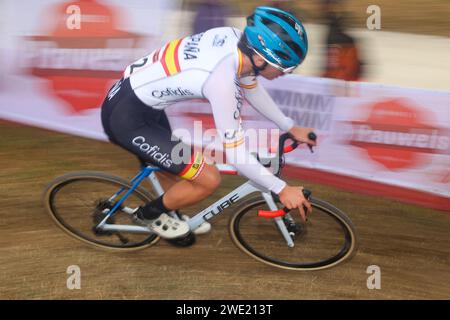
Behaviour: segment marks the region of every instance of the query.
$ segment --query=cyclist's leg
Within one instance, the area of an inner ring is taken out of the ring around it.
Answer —
[[[163,189],[163,190],[167,191],[170,188],[176,183],[182,180],[179,176],[170,173],[165,171],[158,171],[154,173],[156,174],[161,185]],[[161,116],[160,116],[158,121],[157,122],[161,125],[167,128],[171,131],[172,131],[171,126],[166,113],[165,111],[162,111]]]
[[[164,171],[158,171],[154,173],[157,175],[159,182],[164,190],[166,191],[176,183],[180,181],[182,179],[177,176]]]
[[[151,126],[145,124],[140,126],[126,128],[122,123],[124,117],[114,117],[113,113],[111,125],[115,136],[115,140],[118,144],[139,157],[146,162],[159,167],[172,174],[180,176],[183,180],[177,182],[170,188],[166,192],[163,202],[167,209],[178,209],[202,200],[214,191],[220,183],[220,175],[217,169],[213,166],[206,164],[201,153],[198,152],[190,157],[189,155],[185,157],[187,161],[183,162],[181,158],[177,159],[172,159],[172,151],[175,146],[184,143],[180,141],[172,139],[171,132],[165,128],[156,123]],[[186,146],[182,149],[191,151],[191,146]],[[117,134],[118,128],[122,128],[120,133]]]
[[[160,123],[160,117],[165,116],[161,110],[156,110],[144,105],[137,98],[131,96],[118,104],[111,113],[108,123],[108,127],[115,143],[136,155],[141,159],[165,170],[184,179],[174,184],[164,195],[162,201],[166,209],[178,209],[195,203],[205,198],[214,191],[220,183],[220,174],[216,168],[205,163],[201,153],[189,154],[185,156],[181,151],[181,155],[188,161],[183,162],[178,159],[172,159],[172,150],[182,142],[172,137],[171,131],[164,122]],[[184,146],[181,150],[188,151],[192,151],[191,146]]]
[[[159,182],[164,190],[166,191],[173,187],[177,183],[183,180],[178,176],[162,170],[154,173],[157,175]],[[183,184],[179,184],[174,189],[170,191],[168,195],[166,193],[164,196],[165,203],[173,203],[178,204],[180,209],[185,206],[177,199],[179,194],[178,188],[181,188],[182,192],[188,192],[189,186],[183,186]],[[211,224],[204,222],[201,226],[194,231],[195,235],[208,233],[211,229]],[[182,214],[179,210],[175,210],[179,218],[188,221],[190,218],[187,214]],[[163,118],[159,123],[163,125],[165,119],[166,123],[166,127],[170,127],[169,123],[165,114]],[[203,198],[209,193],[205,191],[205,193],[198,198]],[[202,199],[189,199],[194,203]],[[202,179],[204,174],[200,173],[201,179]],[[188,199],[183,196],[182,200]],[[171,207],[173,205],[167,205],[167,207]],[[205,170],[208,171],[208,167]],[[201,182],[198,179],[197,182]],[[214,188],[209,189],[213,190]],[[192,193],[189,194],[192,195]]]
[[[202,171],[196,179],[191,181],[180,179],[179,176],[167,172],[161,171],[156,173],[161,185],[165,191],[164,202],[167,208],[174,208],[181,209],[204,199],[208,196],[220,185],[221,178],[216,166],[206,165],[205,166]],[[183,194],[190,192],[187,198]],[[175,187],[170,193],[166,192]],[[195,188],[195,190],[190,190],[191,188]],[[181,200],[179,195],[183,198]]]
[[[214,192],[220,184],[221,179],[220,174],[216,167],[208,164],[205,164],[202,171],[200,173],[194,180],[183,180],[179,181],[170,187],[165,193],[163,200],[164,205],[168,208],[173,209],[180,209],[199,202],[207,197]]]
[[[213,192],[220,185],[220,174],[216,167],[204,163],[204,159],[196,160],[197,154],[191,154],[192,158],[191,164],[203,166],[195,176],[189,172],[193,170],[188,160],[182,171],[176,175],[166,172],[159,176],[164,176],[162,180],[163,186],[166,192],[163,198],[164,206],[169,209],[180,209],[203,200]],[[164,110],[159,111],[156,116],[154,110],[147,108],[145,120],[150,126],[155,122],[169,131],[167,132],[172,132],[170,123]],[[192,147],[185,146],[185,148],[194,152]],[[180,140],[176,140],[177,145]],[[176,178],[181,176],[183,179]],[[193,163],[197,160],[197,164]]]
[[[135,154],[143,161],[159,167],[166,171],[186,179],[176,183],[161,197],[151,202],[139,211],[145,213],[144,219],[153,220],[159,220],[163,217],[161,213],[180,208],[197,202],[205,198],[219,185],[220,177],[218,170],[213,166],[205,164],[201,153],[186,154],[185,163],[179,159],[172,159],[172,151],[175,146],[180,147],[181,142],[180,156],[192,151],[191,147],[183,144],[180,140],[172,138],[171,130],[166,117],[163,111],[150,108],[141,102],[130,89],[129,80],[125,80],[121,83],[120,90],[110,99],[106,99],[102,109],[102,122],[106,132],[112,142]],[[169,217],[165,214],[164,218]],[[158,233],[163,236],[163,233]]]

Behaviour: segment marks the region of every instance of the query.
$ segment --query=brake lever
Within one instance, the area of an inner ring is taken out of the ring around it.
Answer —
[[[274,210],[276,211],[271,211],[259,210],[257,215],[263,217],[267,218],[271,218],[283,216],[291,211],[291,210],[286,207],[281,208],[283,209]],[[303,189],[302,191],[305,198],[309,201],[310,201],[312,192],[311,191],[307,189]],[[272,192],[271,191],[272,198],[273,196],[274,201],[279,203],[281,202],[278,195]],[[307,210],[306,206],[302,206],[306,214]],[[306,217],[306,221],[308,221],[307,219]]]
[[[302,192],[306,200],[307,199],[309,201],[311,197],[312,193],[309,189],[302,188]],[[281,203],[280,199],[277,193],[271,192],[271,196],[272,196],[275,202]]]
[[[310,132],[308,135],[308,138],[313,141],[316,141],[317,140],[317,136],[314,132]],[[314,153],[313,146],[314,145],[307,144],[309,149],[310,149],[311,153]]]

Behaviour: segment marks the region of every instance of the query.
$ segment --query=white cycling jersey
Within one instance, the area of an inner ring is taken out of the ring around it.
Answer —
[[[234,166],[239,172],[254,182],[271,191],[278,193],[285,187],[286,183],[271,173],[264,167],[255,161],[247,161],[252,157],[246,149],[244,141],[244,133],[241,126],[241,111],[244,97],[257,110],[266,117],[276,123],[280,129],[287,131],[294,125],[294,121],[283,114],[264,88],[258,84],[254,76],[241,77],[241,73],[244,57],[237,45],[242,33],[239,29],[228,27],[210,29],[203,33],[174,40],[128,66],[124,72],[124,78],[129,78],[131,86],[138,98],[145,104],[156,109],[163,109],[177,101],[198,98],[205,98],[210,102],[217,130],[223,141],[228,162]]]

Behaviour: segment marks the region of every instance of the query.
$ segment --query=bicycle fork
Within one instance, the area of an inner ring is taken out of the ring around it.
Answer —
[[[294,247],[294,243],[292,238],[282,218],[283,217],[275,217],[277,218],[273,218],[275,223],[286,242],[289,248],[290,247]],[[278,208],[270,193],[262,193],[262,195],[266,202],[269,208],[274,211],[279,209]]]

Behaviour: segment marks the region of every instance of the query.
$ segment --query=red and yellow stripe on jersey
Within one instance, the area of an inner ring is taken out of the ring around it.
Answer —
[[[223,143],[225,149],[226,148],[234,148],[244,143],[244,137],[242,137],[242,138],[238,140],[233,142]]]
[[[244,58],[242,53],[240,49],[238,49],[238,57],[239,57],[237,74],[238,78],[241,78],[241,76],[243,65],[243,60]],[[254,83],[250,84],[244,84],[240,82],[239,81],[239,86],[245,89],[252,89],[256,87],[257,86],[257,82],[255,81]]]
[[[167,44],[165,49],[161,57],[161,63],[167,76],[171,76],[176,74],[180,72],[180,68],[178,56],[178,52],[180,44],[182,40],[183,39],[176,39],[178,40],[174,40]]]
[[[254,83],[250,84],[246,85],[248,84],[244,84],[240,82],[239,81],[239,85],[241,88],[248,89],[252,89],[256,87],[257,87],[257,82],[255,81]]]
[[[243,65],[243,55],[240,49],[238,49],[238,66],[237,75],[239,79],[241,76]]]
[[[202,153],[198,152],[197,152],[194,160],[194,155],[190,164],[186,165],[185,169],[179,174],[180,177],[188,180],[192,180],[196,178],[201,172],[203,168],[205,163]]]

